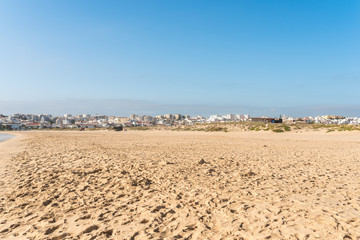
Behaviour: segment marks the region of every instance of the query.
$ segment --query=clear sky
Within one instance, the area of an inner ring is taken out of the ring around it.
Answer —
[[[96,1],[0,0],[0,113],[10,114],[15,112],[63,114],[67,112],[76,113],[86,112],[119,115],[126,115],[132,112],[152,114],[171,112],[202,114],[234,112],[267,115],[289,114],[294,116],[303,115],[338,114],[360,116],[360,0],[262,0],[233,1],[191,0]]]

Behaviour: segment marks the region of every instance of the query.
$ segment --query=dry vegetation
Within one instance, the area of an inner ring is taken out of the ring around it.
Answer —
[[[155,127],[149,128],[155,130],[161,130],[184,131],[193,131],[216,132],[250,131],[270,131],[278,133],[288,132],[293,131],[311,131],[326,130],[327,132],[340,131],[360,131],[360,126],[344,125],[335,125],[313,124],[307,124],[303,123],[293,124],[273,123],[253,122],[230,122],[228,123],[212,123],[204,124],[186,125],[163,127]]]

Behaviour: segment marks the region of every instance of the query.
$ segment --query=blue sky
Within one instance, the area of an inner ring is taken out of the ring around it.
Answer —
[[[339,114],[360,116],[360,1],[354,0],[337,1],[327,0],[313,1],[309,0],[219,1],[159,1],[33,1],[3,0],[0,4],[0,113],[29,112],[37,113],[46,112],[57,114],[73,111],[119,115],[126,115],[132,112],[159,114],[169,112],[197,114],[224,113],[228,111],[261,115],[289,114],[294,115]]]

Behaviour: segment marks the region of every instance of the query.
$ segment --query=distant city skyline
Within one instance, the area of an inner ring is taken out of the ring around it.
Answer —
[[[264,0],[242,1],[144,1],[77,1],[15,0],[11,1],[0,1],[0,113],[7,114],[18,113],[95,113],[111,115],[180,113],[204,115],[234,113],[247,113],[255,116],[287,114],[293,116],[326,115],[360,116],[360,1],[313,0],[273,1]]]

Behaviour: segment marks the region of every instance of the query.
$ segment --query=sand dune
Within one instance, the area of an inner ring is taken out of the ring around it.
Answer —
[[[360,133],[330,133],[316,132],[294,133],[245,133],[162,132],[158,131],[140,132],[35,132],[25,133],[25,149],[13,156],[0,182],[4,191],[0,201],[0,239],[243,239],[360,239]]]

